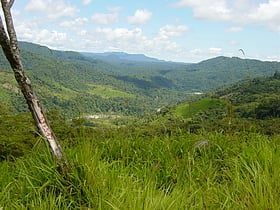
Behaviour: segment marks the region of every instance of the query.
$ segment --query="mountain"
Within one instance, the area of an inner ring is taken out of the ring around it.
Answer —
[[[175,104],[188,98],[193,96],[192,92],[205,92],[214,90],[243,80],[247,78],[253,78],[259,76],[272,76],[276,71],[280,69],[280,63],[276,62],[267,62],[237,58],[219,57],[211,59],[195,64],[167,62],[163,61],[156,61],[143,55],[129,55],[125,53],[109,53],[108,56],[115,56],[116,60],[112,59],[107,61],[96,57],[86,56],[82,53],[69,51],[59,51],[50,49],[46,47],[31,43],[23,42],[19,42],[23,62],[26,73],[31,79],[32,83],[44,106],[48,110],[56,109],[61,111],[67,116],[73,116],[96,113],[119,113],[129,115],[140,115],[171,104]],[[8,63],[1,52],[0,57],[0,104],[10,107],[15,111],[26,111],[27,107],[23,106],[24,102],[16,83],[12,72]],[[150,61],[138,61],[144,58]],[[131,60],[123,59],[130,57]]]
[[[206,60],[196,64],[186,65],[181,66],[175,71],[164,72],[165,76],[173,80],[177,81],[178,85],[183,89],[191,89],[203,92],[216,89],[225,86],[229,85],[247,78],[251,78],[263,76],[271,76],[278,70],[280,66],[280,62],[272,62],[246,59],[242,59],[235,57],[230,58],[228,57],[222,56]]]
[[[148,57],[143,54],[130,54],[122,52],[114,52],[96,53],[91,53],[83,52],[81,54],[86,56],[102,60],[107,62],[118,61],[128,61],[153,62],[163,62],[165,61],[161,60],[154,58]]]

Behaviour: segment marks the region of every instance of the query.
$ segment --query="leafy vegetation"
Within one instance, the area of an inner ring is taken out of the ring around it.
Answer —
[[[173,119],[175,116],[183,121],[188,123],[188,128],[190,132],[211,131],[215,131],[225,133],[240,131],[253,132],[257,132],[268,135],[279,134],[280,127],[280,112],[279,108],[280,100],[280,81],[278,75],[277,71],[272,77],[262,77],[244,81],[228,87],[219,89],[214,92],[205,94],[187,101],[161,109],[159,113],[163,116],[166,116]]]
[[[70,117],[76,117],[81,114],[110,113],[115,112],[122,115],[144,115],[159,108],[180,102],[191,97],[191,93],[196,92],[204,92],[228,85],[247,78],[251,78],[257,76],[272,76],[274,72],[280,68],[280,64],[276,62],[264,62],[253,60],[235,58],[219,57],[201,62],[196,64],[191,64],[167,62],[150,59],[149,61],[129,60],[125,60],[128,55],[124,55],[124,59],[111,60],[111,62],[100,60],[100,56],[94,57],[89,57],[77,52],[67,52],[52,50],[46,47],[34,44],[24,42],[20,42],[20,46],[23,59],[24,67],[32,82],[40,98],[43,102],[45,109],[50,110],[58,110]],[[0,58],[0,98],[2,104],[13,107],[14,111],[27,111],[27,107],[22,107],[22,98],[14,81],[12,73],[8,64],[1,53]]]
[[[156,131],[142,121],[137,128],[128,126],[117,129],[95,129],[83,127],[76,129],[71,138],[63,140],[64,147],[71,165],[71,171],[67,174],[60,174],[55,163],[50,157],[42,142],[37,143],[29,154],[19,158],[14,162],[4,161],[0,164],[1,171],[0,180],[1,191],[0,196],[0,205],[5,209],[75,209],[80,208],[103,209],[211,209],[277,209],[279,202],[279,166],[280,154],[278,149],[280,141],[279,136],[266,136],[254,133],[237,132],[232,135],[228,135],[212,132],[192,134],[183,129],[169,127],[173,132],[169,135],[164,132],[154,135]]]
[[[0,98],[0,209],[168,209],[278,209],[280,198],[279,187],[280,141],[280,79],[279,72],[274,70],[280,64],[273,62],[264,62],[221,57],[196,64],[176,64],[150,61],[150,66],[144,62],[125,61],[117,60],[110,64],[72,52],[54,51],[28,43],[22,43],[25,66],[48,111],[47,116],[56,135],[61,142],[68,159],[69,167],[68,173],[63,173],[51,156],[43,139],[37,132],[33,124],[22,97],[4,59],[0,61]],[[190,93],[194,91],[209,90],[218,86],[215,82],[225,85],[238,80],[242,81],[199,96]],[[249,79],[254,71],[254,75],[263,74],[268,76]],[[243,75],[234,74],[233,70],[237,72],[241,70]],[[229,70],[233,73],[226,78]],[[158,112],[151,111],[159,107]]]

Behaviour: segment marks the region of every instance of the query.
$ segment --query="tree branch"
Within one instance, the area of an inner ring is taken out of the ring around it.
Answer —
[[[8,4],[8,7],[11,8],[14,2],[14,0],[10,0]]]
[[[10,0],[9,2],[6,0],[1,0],[3,12],[4,14],[7,31],[9,35],[10,42],[10,46],[13,51],[17,51],[18,53],[18,45],[17,38],[15,30],[13,23],[13,21],[10,9],[12,5],[14,2],[14,0]]]

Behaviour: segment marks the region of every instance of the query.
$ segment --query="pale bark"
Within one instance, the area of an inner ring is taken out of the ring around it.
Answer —
[[[59,162],[59,163],[64,165],[66,160],[64,157],[61,147],[54,133],[48,123],[47,119],[41,106],[38,98],[33,90],[31,83],[28,77],[25,75],[22,62],[20,56],[20,52],[18,47],[18,43],[16,33],[14,28],[12,16],[10,10],[14,0],[6,1],[8,0],[1,0],[2,8],[5,18],[4,25],[0,16],[0,44],[3,50],[5,55],[9,62],[13,70],[16,79],[25,98],[36,125],[40,133],[44,136],[48,143],[53,154]],[[6,24],[6,30],[4,26]]]

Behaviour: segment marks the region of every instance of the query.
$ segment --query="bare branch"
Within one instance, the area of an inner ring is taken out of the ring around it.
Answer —
[[[12,14],[11,16],[10,5],[11,7],[14,1],[15,0],[10,0],[9,2],[6,0],[1,0],[3,12],[4,14],[5,20],[7,31],[9,35],[10,43],[10,47],[11,45],[12,50],[18,51],[18,44],[15,29],[13,23]]]
[[[11,8],[14,2],[14,0],[10,0],[8,4],[8,7]]]

